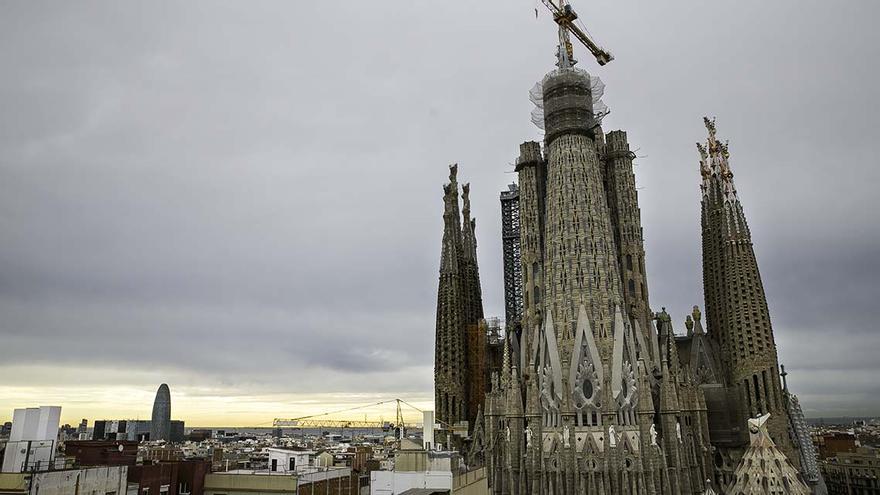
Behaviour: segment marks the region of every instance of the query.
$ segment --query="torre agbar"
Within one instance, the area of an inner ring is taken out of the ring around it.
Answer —
[[[473,335],[490,335],[484,322],[476,261],[475,223],[470,217],[467,187],[464,192],[466,213],[462,227],[458,206],[457,165],[444,192],[444,233],[437,315],[436,390],[438,419],[445,424],[468,421],[469,432],[447,440],[463,449],[468,467],[486,467],[493,494],[674,494],[735,493],[755,483],[767,493],[820,493],[822,485],[798,400],[781,383],[769,313],[746,219],[734,186],[727,147],[716,135],[715,122],[706,118],[708,141],[698,145],[702,196],[702,247],[706,318],[695,305],[678,336],[665,309],[653,313],[649,298],[646,262],[631,148],[625,131],[603,132],[599,124],[607,110],[601,102],[602,82],[582,70],[562,64],[532,89],[533,119],[544,131],[544,142],[523,142],[515,166],[519,183],[501,195],[505,218],[515,218],[519,243],[508,243],[512,226],[505,225],[505,262],[519,265],[505,267],[508,298],[504,307],[522,309],[510,312],[499,346]]]

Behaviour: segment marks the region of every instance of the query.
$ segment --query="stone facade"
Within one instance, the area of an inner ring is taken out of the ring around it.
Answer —
[[[543,149],[535,141],[522,144],[518,160],[523,302],[522,334],[507,333],[501,373],[495,375],[470,450],[469,463],[487,465],[494,494],[639,493],[703,493],[707,471],[708,431],[705,400],[680,367],[670,319],[666,313],[652,314],[648,300],[644,250],[631,154],[624,131],[604,134],[593,118],[580,118],[592,114],[589,74],[567,67],[550,73],[542,83],[546,135]]]
[[[523,142],[517,162],[522,293],[522,318],[505,337],[500,370],[491,376],[483,410],[477,417],[467,457],[470,466],[486,466],[492,492],[499,495],[588,493],[699,494],[734,486],[751,442],[746,422],[762,414],[761,427],[776,457],[793,461],[783,474],[771,473],[769,479],[801,487],[796,419],[788,416],[796,400],[782,390],[769,314],[746,220],[732,181],[727,147],[716,138],[714,123],[706,119],[709,137],[706,147],[701,145],[703,261],[708,327],[704,330],[702,315],[696,305],[685,321],[686,334],[677,336],[667,311],[652,312],[649,300],[645,253],[631,150],[624,131],[603,132],[592,112],[597,86],[586,72],[561,66],[541,82],[545,142]]]
[[[744,424],[745,419],[772,412],[768,429],[780,445],[787,447],[787,414],[783,402],[776,351],[766,298],[758,269],[750,233],[733,181],[733,174],[729,166],[727,146],[716,139],[714,121],[705,120],[709,131],[708,149],[701,147],[701,173],[703,177],[702,225],[704,242],[704,277],[707,317],[709,322],[710,338],[717,343],[726,381],[737,390],[737,394],[741,397],[738,423]]]
[[[705,144],[697,144],[700,155],[701,193],[701,217],[704,291],[708,328],[704,333],[701,326],[677,343],[690,354],[687,364],[692,379],[702,387],[707,399],[710,418],[710,438],[715,451],[715,467],[716,481],[723,486],[733,480],[733,474],[749,444],[749,433],[744,427],[749,419],[770,413],[766,428],[780,450],[799,468],[801,459],[785,392],[781,384],[776,348],[766,299],[747,222],[733,180],[728,145],[717,138],[714,120],[704,118],[709,137]]]

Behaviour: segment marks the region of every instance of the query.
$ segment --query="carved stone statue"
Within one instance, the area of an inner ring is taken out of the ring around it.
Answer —
[[[617,437],[615,429],[613,424],[609,426],[608,431],[608,436],[609,446],[613,448],[617,446]]]
[[[698,306],[695,305],[693,308],[692,315],[693,315],[693,319],[697,321],[701,320],[701,312]]]
[[[564,425],[563,432],[563,439],[564,447],[566,448],[570,448],[570,430],[568,425]]]
[[[505,431],[506,441],[509,443],[511,439],[511,431],[509,425],[507,425],[505,429]]]
[[[553,380],[552,371],[549,366],[545,366],[542,371],[541,382],[541,388],[540,392],[543,406],[545,410],[548,414],[554,414],[558,407],[556,402],[555,391],[553,385]]]
[[[651,445],[656,447],[657,445],[658,447],[657,440],[658,435],[656,429],[656,428],[654,424],[651,424],[650,430],[649,430],[651,438]]]
[[[683,443],[682,437],[681,426],[679,421],[676,421],[676,435],[679,442],[679,443]]]
[[[671,318],[669,314],[667,312],[665,307],[661,307],[661,311],[657,316],[657,318],[660,322],[665,323],[669,323],[671,322]]]
[[[526,440],[526,444],[527,448],[531,448],[533,432],[530,426],[527,426],[524,431],[524,433]]]

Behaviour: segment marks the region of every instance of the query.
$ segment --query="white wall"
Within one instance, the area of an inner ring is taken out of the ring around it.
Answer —
[[[407,472],[384,471],[371,471],[370,495],[396,495],[412,488],[425,488],[441,490],[452,490],[452,473],[447,471]]]
[[[338,478],[347,478],[351,476],[351,469],[347,467],[330,467],[332,468],[313,471],[306,473],[302,473],[297,475],[298,486],[314,482],[325,480],[330,480]],[[347,486],[347,481],[344,480],[340,482],[340,486]]]
[[[15,409],[13,415],[13,422],[9,440],[10,442],[17,441],[36,441],[57,440],[58,430],[60,420],[61,406],[41,406],[37,408]]]
[[[294,473],[301,470],[305,467],[309,467],[309,460],[310,456],[313,452],[304,451],[300,452],[280,449],[267,448],[268,457],[268,466],[271,471],[272,459],[277,460],[277,467],[276,472],[283,473]],[[295,458],[295,467],[294,471],[289,471],[290,458]]]
[[[60,422],[61,406],[39,406],[39,421],[37,429],[37,436],[34,440],[57,440]]]
[[[33,482],[33,492],[42,495],[69,495],[97,493],[103,495],[113,492],[117,495],[125,495],[127,491],[127,466],[104,466],[95,468],[37,473]]]
[[[434,450],[434,411],[423,411],[423,447],[427,450]]]
[[[2,467],[2,472],[11,472],[15,473],[33,469],[40,470],[45,470],[50,467],[55,457],[55,452],[56,442],[51,440],[46,441],[28,441],[8,442],[6,445],[5,455]]]
[[[41,406],[37,408],[15,409],[13,413],[13,423],[2,467],[2,472],[20,472],[24,469],[47,469],[55,456],[55,448],[57,441],[61,410],[60,406]]]

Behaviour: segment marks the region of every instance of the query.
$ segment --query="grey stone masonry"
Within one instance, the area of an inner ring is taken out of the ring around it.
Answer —
[[[619,265],[618,269],[621,276],[626,312],[632,320],[637,321],[642,335],[640,342],[649,342],[652,336],[649,330],[652,317],[649,301],[642,227],[633,166],[634,153],[630,149],[626,133],[622,131],[612,131],[607,134],[602,151],[605,169],[605,186]],[[654,370],[659,368],[659,356],[651,354],[651,347],[646,345],[647,349],[640,349],[639,356],[654,365]]]
[[[779,376],[777,353],[767,302],[747,222],[733,180],[733,174],[729,165],[729,146],[717,139],[714,121],[706,118],[705,123],[709,134],[706,146],[699,144],[702,200],[702,218],[704,289],[708,324],[707,335],[718,345],[725,383],[737,397],[736,423],[744,424],[751,418],[770,413],[766,428],[773,440],[792,462],[798,463],[799,456],[794,452],[789,436],[789,420]],[[746,432],[741,429],[740,442],[744,445],[749,441]]]
[[[520,365],[524,370],[527,358],[533,351],[533,342],[542,317],[540,307],[544,296],[543,273],[543,234],[544,188],[546,173],[546,164],[542,155],[540,144],[536,142],[525,142],[520,145],[520,154],[516,163],[519,185],[520,237],[523,293],[522,350],[523,359]]]
[[[477,257],[476,222],[470,215],[469,183],[461,187],[462,210],[459,209],[459,186],[457,181],[458,165],[450,165],[449,184],[444,186],[444,231],[442,240],[435,334],[435,407],[438,420],[450,425],[460,421],[474,422],[479,404],[483,403],[485,391],[485,345],[469,346],[469,336],[479,338],[481,332],[485,333],[485,324],[481,325],[483,318],[483,309]]]
[[[435,405],[438,420],[451,424],[466,417],[466,361],[464,315],[465,308],[463,307],[461,257],[462,247],[460,213],[458,199],[457,165],[451,165],[450,169],[449,184],[444,187],[444,231],[442,243],[436,322],[435,365]]]
[[[632,271],[644,265],[640,223],[631,160],[624,132],[610,133],[610,156],[592,116],[590,76],[581,70],[561,69],[552,72],[542,81],[545,137],[544,153],[537,142],[522,143],[516,167],[519,178],[520,232],[524,306],[519,360],[511,359],[517,343],[515,335],[508,335],[502,369],[486,399],[484,437],[473,445],[472,459],[484,459],[494,495],[597,493],[602,494],[665,494],[702,493],[707,467],[705,461],[706,414],[700,389],[689,387],[678,366],[665,367],[662,374],[653,357],[660,353],[645,289],[632,291],[634,311],[628,307],[623,282],[636,278],[622,259],[616,236],[627,242],[625,253],[635,255]],[[667,314],[657,316],[671,335]]]

